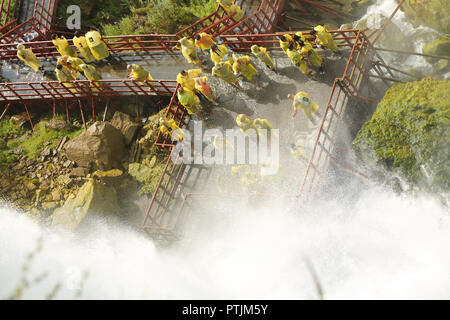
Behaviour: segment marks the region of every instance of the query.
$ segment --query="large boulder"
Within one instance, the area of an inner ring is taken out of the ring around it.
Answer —
[[[446,0],[405,0],[401,7],[404,12],[407,19],[415,26],[424,25],[432,28],[442,33],[450,34],[450,1]]]
[[[139,125],[131,120],[131,117],[127,114],[120,112],[116,112],[113,117],[111,121],[111,124],[116,128],[120,130],[124,136],[126,145],[130,145],[136,133],[139,128]]]
[[[55,210],[52,216],[52,226],[59,226],[71,231],[78,227],[87,216],[88,215],[96,215],[100,214],[108,216],[117,216],[121,210],[118,204],[116,190],[112,187],[106,185],[98,181],[92,180],[87,180],[76,195],[70,195],[62,207]]]
[[[442,56],[450,56],[450,36],[447,36],[432,42],[425,45],[422,50],[424,54]],[[441,72],[446,72],[450,67],[450,61],[447,59],[441,59],[439,60],[431,58],[425,58],[429,63],[433,65],[434,70]]]
[[[69,142],[65,146],[66,154],[68,159],[74,161],[78,166],[87,167],[92,163],[102,170],[108,170],[120,167],[121,165],[121,161],[126,154],[124,139],[122,133],[108,122],[95,122],[88,130]]]
[[[431,78],[425,78],[420,81],[397,84],[390,88],[383,99],[379,104],[371,120],[364,124],[353,143],[354,149],[365,163],[375,162],[382,165],[390,172],[402,175],[412,185],[438,190],[450,190],[450,80],[435,80]]]

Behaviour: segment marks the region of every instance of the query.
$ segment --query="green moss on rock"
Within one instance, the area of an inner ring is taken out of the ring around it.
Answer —
[[[432,42],[425,45],[422,50],[424,54],[440,56],[450,56],[450,34],[445,37]],[[424,58],[431,64],[432,64],[434,69],[440,72],[445,72],[450,69],[450,60],[446,59],[441,59],[439,60],[431,58]]]
[[[393,85],[387,92],[385,96],[378,106],[371,120],[364,124],[353,143],[354,149],[360,157],[366,161],[374,160],[388,169],[392,169],[400,173],[413,185],[422,185],[425,181],[432,188],[450,189],[450,80],[435,80],[431,78],[425,78],[419,81]]]
[[[450,33],[450,21],[449,17],[450,7],[450,1],[446,0],[405,0],[401,7],[409,21],[415,26],[422,25],[430,27],[443,33]]]

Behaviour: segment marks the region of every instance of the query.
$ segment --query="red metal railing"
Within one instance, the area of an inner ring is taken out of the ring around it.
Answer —
[[[26,34],[35,33],[37,34],[35,38],[36,40],[49,39],[52,28],[55,15],[56,17],[57,4],[58,0],[48,0],[44,2],[39,0],[36,0],[34,8],[33,16],[20,24],[15,26],[1,36],[0,37],[0,42],[12,44],[18,41],[26,41],[25,36]]]
[[[335,79],[330,95],[315,141],[308,165],[298,194],[282,195],[265,194],[261,196],[274,198],[274,196],[292,198],[314,194],[320,182],[320,178],[326,171],[329,163],[356,176],[367,178],[367,176],[347,166],[334,156],[334,149],[340,147],[335,144],[335,135],[340,123],[346,125],[343,115],[346,106],[350,99],[377,103],[377,102],[360,94],[359,89],[362,79],[373,75],[368,73],[372,70],[381,78],[384,73],[389,73],[391,81],[396,81],[391,68],[385,64],[363,32],[359,30],[336,30],[331,32],[341,47],[351,48],[350,56],[342,77]],[[174,165],[171,160],[174,152],[174,143],[160,133],[154,144],[170,148],[171,153],[148,208],[142,226],[150,235],[159,240],[167,240],[176,239],[180,226],[186,217],[185,206],[188,199],[192,197],[202,197],[210,201],[213,196],[228,197],[233,195],[218,193],[186,192],[180,201],[181,179],[178,184],[172,179],[179,176],[181,171],[186,169],[186,165]],[[244,35],[240,36],[232,35],[221,36],[226,41],[233,39],[244,39],[255,38],[256,43],[272,49],[277,49],[279,42],[275,37],[280,34],[268,34],[266,35]],[[249,49],[249,44],[238,48],[242,51]],[[172,113],[170,104],[167,113],[168,117]],[[385,68],[384,72],[381,67]]]
[[[6,32],[16,24],[18,20],[17,19],[17,15],[18,1],[20,0],[1,0],[0,7],[0,33],[2,34]]]
[[[249,17],[240,21],[234,21],[234,14],[228,15],[224,15],[223,9],[218,8],[216,12],[174,35],[159,35],[153,34],[116,36],[104,37],[105,41],[112,52],[139,52],[143,51],[162,52],[172,52],[174,47],[179,39],[184,36],[193,36],[197,33],[202,32],[210,33],[216,36],[224,34],[228,32],[230,34],[259,33],[271,31],[278,21],[278,16],[284,6],[285,0],[263,0],[255,13]],[[17,60],[14,40],[23,39],[23,34],[34,30],[39,33],[38,39],[42,40],[47,38],[48,29],[52,24],[48,10],[39,5],[36,5],[35,14],[36,17],[42,17],[41,22],[37,23],[35,16],[6,34],[3,42],[0,46],[0,60]],[[27,48],[32,48],[37,57],[47,57],[58,56],[59,54],[51,41],[36,41],[27,43]],[[10,37],[17,29],[23,30],[14,39]],[[241,38],[248,41],[251,37]],[[74,45],[70,39],[69,44]]]

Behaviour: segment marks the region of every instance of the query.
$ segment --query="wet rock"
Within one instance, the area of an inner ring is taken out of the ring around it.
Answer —
[[[9,151],[9,154],[16,155],[21,155],[23,151],[23,148],[19,146],[20,147],[18,147],[13,150]]]
[[[86,176],[88,172],[86,168],[81,167],[77,167],[77,168],[72,169],[69,175],[71,177],[84,177]]]
[[[51,194],[52,198],[53,201],[57,201],[61,200],[62,195],[61,194],[60,190],[56,190],[58,189],[54,190],[53,190]]]
[[[14,115],[11,117],[11,121],[16,125],[18,126],[22,126],[27,122],[29,121],[27,114],[25,112],[18,114]]]
[[[353,148],[366,165],[377,164],[373,168],[383,165],[387,173],[398,174],[406,180],[410,186],[436,191],[443,190],[450,190],[450,150],[448,146],[448,138],[450,134],[450,111],[448,102],[450,98],[450,80],[437,80],[430,78],[425,78],[419,81],[397,84],[392,86],[387,92],[370,121],[366,122],[359,132],[353,143]]]
[[[50,210],[54,209],[58,206],[58,202],[52,201],[48,201],[50,202],[46,202],[42,203],[42,208],[45,210]]]
[[[72,179],[67,175],[62,175],[57,178],[57,182],[60,184],[64,185],[68,187],[72,184],[73,180],[74,179]]]
[[[88,180],[77,193],[76,196],[72,194],[66,201],[63,207],[55,210],[52,216],[52,226],[60,226],[69,230],[73,230],[79,226],[85,219],[87,215],[103,214],[109,216],[120,213],[120,208],[117,201],[117,195],[115,189],[107,186],[100,182],[92,180]]]
[[[111,184],[113,185],[117,184],[122,180],[123,176],[123,171],[122,171],[118,169],[112,169],[114,170],[104,171],[100,171],[100,170],[93,173],[93,176],[97,178],[103,182],[107,184]]]
[[[424,54],[442,56],[450,56],[450,34],[444,38],[441,38],[425,45],[422,50]],[[439,72],[445,72],[450,69],[450,61],[447,59],[441,59],[439,60],[431,58],[425,58],[429,63],[433,65],[433,69]]]
[[[55,120],[52,120],[45,125],[47,129],[51,129],[56,131],[60,131],[71,128],[70,127],[70,125],[67,121],[58,119],[53,119]]]
[[[130,145],[136,133],[139,128],[138,124],[132,121],[130,116],[124,113],[120,112],[116,112],[113,117],[111,121],[111,124],[116,128],[120,130],[124,136],[126,145]]]
[[[144,183],[148,182],[149,177],[150,179],[152,169],[148,166],[143,164],[137,163],[131,163],[128,169],[128,173],[138,181],[142,183]]]
[[[446,34],[450,33],[450,20],[447,15],[450,11],[450,2],[447,0],[405,0],[401,8],[404,12],[406,17],[414,26],[424,25]]]
[[[120,163],[126,154],[124,139],[122,133],[112,125],[106,122],[95,122],[88,130],[69,142],[65,145],[66,155],[68,159],[75,162],[78,166],[87,167],[92,163],[98,163],[104,166],[108,170],[120,166]]]

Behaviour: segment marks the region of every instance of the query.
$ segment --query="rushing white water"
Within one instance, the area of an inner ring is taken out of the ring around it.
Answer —
[[[44,230],[34,222],[9,209],[0,208],[0,299],[9,297],[18,283],[22,265],[27,254],[35,247],[37,237],[44,235],[43,249],[33,261],[28,275],[30,279],[46,271],[50,276],[25,292],[22,298],[44,298],[58,282],[63,286],[55,298],[73,298],[82,273],[86,269],[90,275],[84,283],[81,298],[220,299],[313,299],[317,297],[311,277],[302,257],[308,256],[317,271],[327,299],[374,298],[450,298],[450,244],[449,217],[446,209],[433,200],[424,198],[415,199],[396,196],[381,190],[366,191],[352,206],[344,206],[342,202],[318,203],[304,212],[288,213],[281,207],[264,210],[240,209],[228,214],[227,219],[215,219],[194,238],[166,248],[156,248],[151,240],[133,230],[118,226],[106,226],[100,222],[92,227],[86,235],[61,234],[53,230]]]
[[[392,20],[392,21],[411,42],[413,45],[413,52],[422,53],[422,49],[424,45],[437,39],[446,36],[429,27],[421,25],[416,27],[411,24],[406,17],[403,11],[399,9]],[[399,54],[384,52],[381,53],[382,57],[392,65],[406,71],[409,69],[414,69],[427,76],[433,75],[432,72],[432,66],[423,57],[415,55],[411,55],[404,61],[402,60],[396,61],[396,58],[400,57]],[[392,0],[377,0],[373,5],[369,6],[366,13],[359,21],[369,18],[368,23],[368,27],[379,29],[383,26],[379,19],[380,15],[389,18],[396,8],[399,2]],[[449,78],[450,74],[448,74],[443,77]],[[378,42],[377,46],[383,47]],[[386,47],[386,49],[391,49],[390,47]]]

